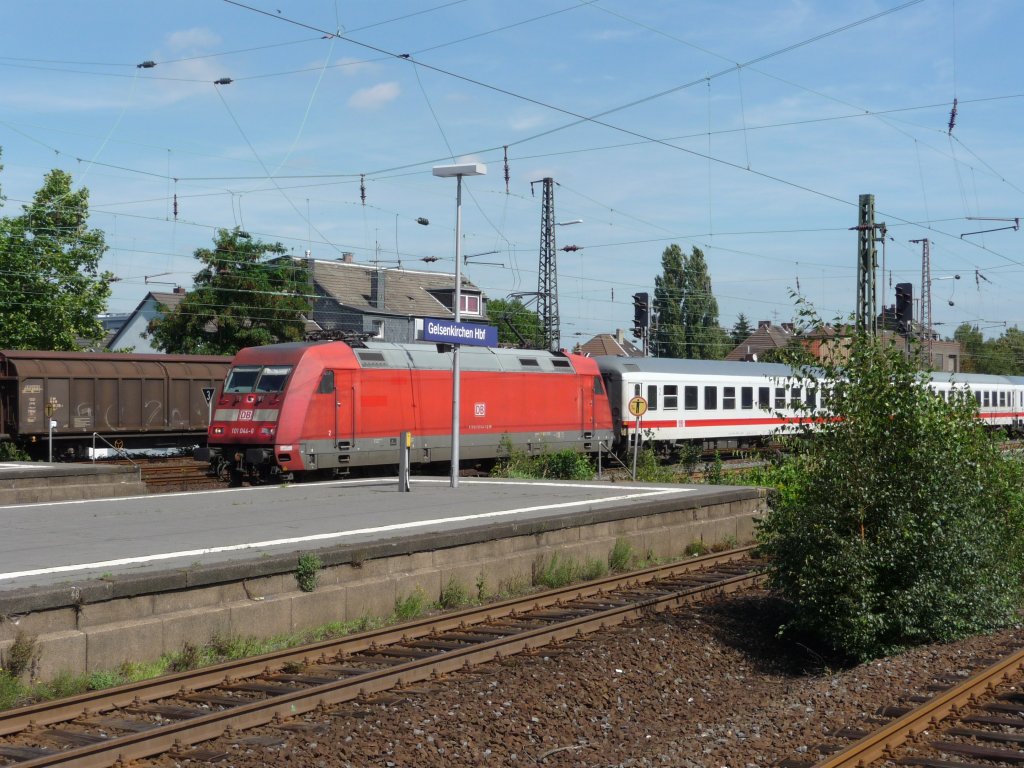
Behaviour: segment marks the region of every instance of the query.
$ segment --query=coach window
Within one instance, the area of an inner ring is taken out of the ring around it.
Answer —
[[[786,407],[786,395],[784,387],[776,387],[774,395],[774,406],[776,410],[783,409]]]
[[[634,387],[634,396],[638,397],[641,396],[641,385],[639,384],[635,384]]]
[[[704,386],[704,406],[705,410],[717,410],[717,386]]]
[[[802,401],[802,388],[798,387],[792,387],[790,394],[790,407],[794,409],[798,409]]]
[[[977,404],[980,406],[982,402],[981,392],[974,392],[973,394]]]
[[[723,399],[722,406],[724,410],[734,410],[736,407],[736,387],[723,387]]]
[[[658,387],[655,385],[649,385],[647,388],[647,398],[648,408],[651,410],[656,410],[658,406]]]
[[[741,387],[741,407],[745,410],[749,410],[753,408],[753,387]]]
[[[687,410],[697,410],[698,406],[698,386],[684,386],[684,408]]]
[[[678,385],[665,385],[663,393],[664,395],[664,399],[663,408],[666,410],[678,410]]]
[[[805,392],[805,404],[809,410],[816,410],[816,389],[813,387],[808,387]]]
[[[989,391],[983,391],[983,398],[982,407],[990,407],[990,395]]]
[[[328,369],[324,371],[320,380],[317,391],[318,393],[323,394],[331,393],[335,392],[335,379],[333,370]]]
[[[758,387],[758,404],[761,409],[770,410],[771,406],[770,395],[770,387]]]

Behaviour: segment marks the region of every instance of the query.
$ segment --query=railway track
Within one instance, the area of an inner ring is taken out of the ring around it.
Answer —
[[[221,743],[246,743],[241,731],[269,724],[302,729],[303,723],[288,722],[310,711],[399,687],[606,628],[707,597],[749,587],[761,581],[760,565],[748,547],[489,605],[426,618],[397,626],[133,684],[0,713],[0,765],[22,768],[57,766],[93,768],[170,753],[177,759],[216,760],[224,753]]]
[[[819,744],[818,752],[833,752],[830,756],[818,762],[789,759],[779,764],[780,768],[864,768],[886,765],[917,766],[921,768],[982,768],[993,765],[1019,765],[1024,763],[1024,694],[1021,689],[1024,678],[1024,648],[1015,648],[976,674],[965,678],[949,675],[937,682],[935,695],[916,699],[917,707],[888,707],[877,714],[890,720],[872,733],[853,727],[843,728],[833,736],[856,740],[844,747]]]

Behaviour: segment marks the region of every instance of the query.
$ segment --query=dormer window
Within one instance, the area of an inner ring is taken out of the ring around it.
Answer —
[[[462,314],[481,315],[480,306],[480,295],[474,295],[460,294],[461,304],[460,310]]]

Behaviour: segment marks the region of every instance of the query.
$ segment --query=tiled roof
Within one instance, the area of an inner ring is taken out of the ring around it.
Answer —
[[[786,347],[795,335],[788,330],[772,324],[763,324],[758,329],[726,355],[725,359],[731,361],[751,360],[753,355],[761,355],[767,351]]]
[[[398,268],[382,268],[354,263],[317,260],[313,262],[313,279],[318,288],[344,306],[363,311],[412,316],[448,316],[452,314],[448,307],[434,295],[443,296],[454,289],[454,274],[409,270]],[[463,277],[461,290],[479,294],[481,290]],[[378,282],[383,279],[383,308],[375,302]]]
[[[643,357],[643,351],[625,338],[620,344],[615,334],[606,333],[595,336],[583,344],[579,346],[579,353],[594,356],[604,355],[610,356]]]

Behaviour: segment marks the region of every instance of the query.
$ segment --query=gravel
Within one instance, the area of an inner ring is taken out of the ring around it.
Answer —
[[[1018,629],[949,644],[923,647],[892,658],[854,666],[820,655],[805,644],[777,639],[776,629],[784,617],[780,604],[765,592],[751,590],[538,651],[475,668],[428,684],[345,705],[303,718],[306,730],[262,729],[245,735],[277,735],[283,743],[265,747],[222,739],[200,748],[220,748],[230,753],[218,766],[304,766],[326,768],[345,766],[681,766],[689,768],[762,768],[784,760],[821,758],[815,746],[849,742],[828,735],[846,725],[868,730],[880,724],[880,708],[908,703],[908,696],[927,694],[937,675],[966,674],[982,667],[1024,639]],[[196,764],[184,754],[157,762],[162,766]]]

